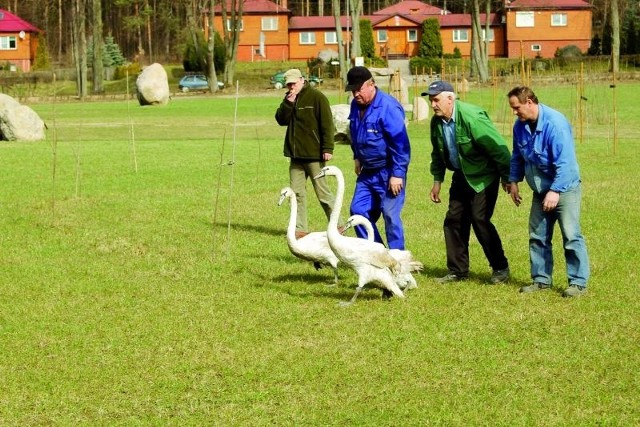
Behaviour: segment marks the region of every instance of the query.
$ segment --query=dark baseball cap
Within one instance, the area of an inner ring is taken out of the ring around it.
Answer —
[[[421,96],[436,95],[440,94],[442,92],[455,92],[451,84],[445,81],[435,81],[429,85],[428,90],[422,93]]]
[[[348,71],[347,76],[347,84],[344,91],[352,91],[360,89],[363,83],[364,83],[370,79],[372,79],[372,75],[370,71],[366,67],[362,66],[355,66]]]

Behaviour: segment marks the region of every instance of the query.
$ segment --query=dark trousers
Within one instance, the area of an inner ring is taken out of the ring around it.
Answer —
[[[482,191],[477,193],[468,184],[461,171],[454,172],[450,189],[449,205],[444,224],[444,232],[447,255],[447,268],[452,273],[466,276],[469,272],[469,248],[470,231],[472,226],[477,238],[492,269],[499,270],[508,268],[508,261],[504,254],[501,240],[491,220],[494,210],[500,185],[500,179],[496,180]]]

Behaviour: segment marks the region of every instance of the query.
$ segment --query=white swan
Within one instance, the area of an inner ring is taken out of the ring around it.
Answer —
[[[417,282],[411,273],[417,271],[421,271],[424,267],[422,263],[414,259],[412,254],[409,250],[392,249],[388,249],[389,253],[400,264],[400,270],[395,276],[396,283],[404,290],[417,288]],[[349,217],[345,223],[344,230],[360,225],[366,229],[367,235],[367,240],[372,241],[375,239],[373,227],[370,221],[366,217],[356,214]]]
[[[279,207],[287,198],[290,199],[290,216],[287,231],[287,242],[290,252],[297,257],[307,261],[313,262],[315,268],[319,270],[323,266],[329,266],[333,269],[334,277],[334,284],[338,284],[338,259],[331,249],[329,245],[326,232],[312,232],[299,239],[295,238],[297,211],[297,199],[293,190],[289,187],[286,187],[281,190],[280,198],[278,203]]]
[[[341,305],[352,305],[366,284],[377,284],[383,288],[383,295],[404,298],[404,294],[394,279],[394,274],[400,267],[384,245],[359,238],[343,236],[338,232],[338,223],[344,195],[344,178],[340,169],[334,166],[326,166],[313,178],[317,179],[324,176],[335,176],[338,184],[334,205],[330,218],[327,232],[327,236],[330,247],[341,262],[354,270],[358,276],[358,285],[355,293],[350,301],[342,303]]]

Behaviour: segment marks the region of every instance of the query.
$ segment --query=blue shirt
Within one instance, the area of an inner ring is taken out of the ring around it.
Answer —
[[[364,170],[373,169],[387,168],[391,176],[401,178],[405,181],[410,158],[410,143],[405,124],[405,113],[401,104],[390,95],[383,92],[377,88],[375,96],[370,105],[368,105],[362,117],[360,117],[360,108],[356,101],[352,100],[349,117],[350,122],[351,146],[354,154],[354,158],[360,161],[361,166]]]
[[[525,178],[532,190],[538,193],[543,193],[549,190],[561,193],[576,187],[580,182],[579,170],[570,123],[561,113],[543,104],[539,104],[538,117],[535,129],[531,129],[534,124],[528,122],[516,121],[513,128],[513,148],[510,167],[510,182],[520,182]]]
[[[442,118],[443,126],[443,133],[445,141],[449,155],[449,160],[454,169],[459,170],[460,166],[457,143],[456,145],[455,122],[454,118],[455,116],[455,104],[454,109],[451,117],[448,122]]]

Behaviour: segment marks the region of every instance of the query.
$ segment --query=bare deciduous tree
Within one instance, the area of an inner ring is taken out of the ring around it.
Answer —
[[[92,78],[93,82],[93,93],[99,94],[104,92],[103,81],[103,37],[102,30],[103,32],[102,15],[101,0],[92,0],[92,26],[93,48],[93,56],[92,60],[93,72]]]

